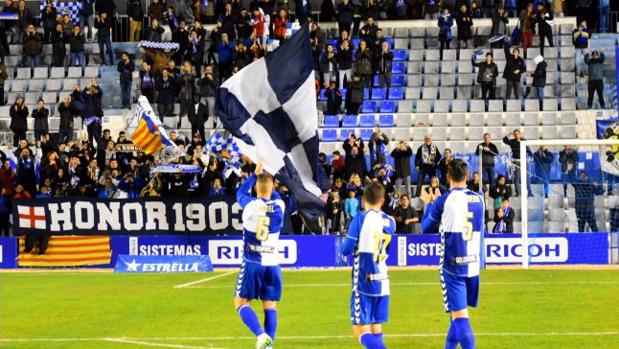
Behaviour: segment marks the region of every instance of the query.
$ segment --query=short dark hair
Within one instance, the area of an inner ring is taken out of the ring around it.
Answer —
[[[493,57],[493,53],[489,52],[485,54],[487,55],[485,56],[488,56]]]
[[[459,182],[463,181],[466,177],[467,173],[467,164],[461,159],[455,159],[448,164],[448,173],[449,177],[452,181]]]
[[[509,202],[509,198],[505,197],[502,199],[502,202]]]
[[[363,197],[366,203],[370,205],[374,205],[379,203],[382,198],[384,198],[385,188],[379,183],[373,182],[366,186],[364,190]]]

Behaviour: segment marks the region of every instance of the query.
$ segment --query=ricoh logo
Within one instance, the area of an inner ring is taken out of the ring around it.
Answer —
[[[208,250],[212,263],[218,265],[241,265],[243,254],[243,240],[210,240]],[[296,263],[297,259],[297,243],[293,240],[279,240],[279,244],[280,264],[289,265]]]
[[[566,238],[533,238],[529,239],[529,251],[530,261],[534,263],[558,263],[565,262],[569,259],[568,242]],[[519,263],[522,261],[523,247],[521,238],[485,238],[486,256],[486,262],[491,263]]]

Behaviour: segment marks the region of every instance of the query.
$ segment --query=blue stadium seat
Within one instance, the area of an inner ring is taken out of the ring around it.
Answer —
[[[326,93],[326,89],[321,89],[319,95],[319,100],[322,101],[327,101]]]
[[[370,99],[369,94],[369,88],[364,88],[364,100],[368,100]]]
[[[354,134],[355,129],[340,129],[340,140],[343,141],[347,139],[351,133]]]
[[[383,39],[387,42],[388,42],[390,50],[391,49],[393,49],[394,45],[394,39],[390,37],[383,37]]]
[[[409,50],[393,50],[394,56],[394,61],[407,61],[408,59],[407,55],[408,57],[407,51]]]
[[[392,101],[383,101],[380,106],[380,112],[383,113],[395,113],[396,111],[396,103]]]
[[[360,132],[360,136],[364,141],[368,141],[371,137],[374,131],[374,129],[372,128],[368,128],[364,129],[361,129]]]
[[[374,100],[382,100],[386,99],[386,89],[384,88],[379,88],[373,88],[372,91],[371,99]]]
[[[373,86],[380,86],[380,82],[379,77],[378,75],[375,75],[373,79]]]
[[[361,115],[360,118],[360,126],[363,127],[374,127],[375,125],[375,115],[371,114],[367,114],[365,115]]]
[[[333,127],[338,128],[339,126],[339,117],[336,115],[324,115],[324,126],[327,127]]]
[[[402,87],[406,86],[406,76],[404,75],[393,75],[392,78],[392,87]]]
[[[376,102],[372,101],[364,101],[361,107],[361,113],[375,113],[377,109],[377,106]]]
[[[405,74],[406,72],[406,63],[404,62],[393,62],[392,67],[392,73],[395,74]]]
[[[356,50],[359,46],[360,39],[358,38],[353,38],[352,41],[353,48]]]
[[[345,115],[343,116],[342,125],[344,127],[356,127],[358,122],[357,117],[357,115]]]
[[[340,92],[342,96],[342,100],[345,100],[347,91],[348,90],[344,88],[340,88]]]
[[[379,117],[378,123],[380,127],[393,127],[394,125],[394,115],[392,114],[380,114]]]
[[[331,44],[334,48],[336,52],[338,50],[337,39],[329,39],[328,42],[328,44]]]
[[[390,100],[402,100],[406,97],[404,97],[404,92],[405,92],[404,88],[397,87],[393,87],[389,89],[388,98]]]
[[[325,142],[336,142],[337,140],[337,130],[335,129],[323,129],[322,132],[322,141]]]

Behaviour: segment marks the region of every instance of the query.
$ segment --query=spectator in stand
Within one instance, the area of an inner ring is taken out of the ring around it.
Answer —
[[[472,0],[471,3],[470,10],[470,14],[472,18],[474,18],[478,19],[483,18],[483,12],[481,8],[476,0]]]
[[[374,42],[377,36],[377,31],[379,30],[378,26],[374,23],[374,19],[372,16],[368,16],[366,22],[366,23],[361,29],[359,33],[359,38],[369,44]]]
[[[604,80],[603,66],[606,57],[603,52],[593,51],[590,56],[588,49],[586,49],[585,52],[584,60],[588,67],[588,92],[587,109],[593,109],[593,103],[594,93],[597,93],[600,106],[604,110],[606,107],[604,96]]]
[[[65,36],[65,32],[62,25],[58,24],[55,31],[52,35],[52,67],[64,67],[64,62],[66,55],[66,44],[68,40]]]
[[[93,37],[94,15],[94,0],[78,0],[79,3],[81,3],[81,8],[80,6],[78,14],[79,22],[79,26],[85,30],[87,27],[87,37],[88,41],[92,41]]]
[[[79,64],[83,69],[85,66],[85,62],[84,45],[85,41],[84,36],[81,31],[81,26],[75,26],[72,34],[68,38],[69,46],[70,50],[69,61],[69,66],[73,66]]]
[[[439,14],[441,10],[442,2],[441,0],[424,0],[424,11],[423,11],[425,20],[426,19],[432,19],[434,20],[439,18]]]
[[[105,12],[103,12],[95,16],[95,28],[97,28],[97,34],[98,42],[100,53],[101,64],[106,66],[105,54],[107,50],[108,57],[109,61],[109,65],[113,65],[114,61],[111,38],[112,32],[112,19],[108,18],[108,14]]]
[[[159,21],[163,19],[163,15],[166,10],[167,10],[164,1],[160,0],[153,0],[150,5],[148,9],[148,15],[151,19],[156,19]]]
[[[537,19],[538,31],[540,42],[540,52],[541,56],[544,56],[544,52],[545,42],[547,38],[549,47],[554,47],[552,31],[552,28],[554,17],[553,13],[549,5],[545,4],[545,0],[538,3]]]
[[[332,168],[331,172],[335,183],[338,179],[342,179],[345,174],[345,161],[343,157],[341,155],[339,151],[334,151],[332,155],[332,159],[331,164]]]
[[[386,147],[389,142],[389,138],[384,134],[378,126],[374,130],[374,131],[368,142],[369,154],[371,166],[373,167],[378,164],[382,164],[386,163],[385,155]]]
[[[36,165],[34,156],[31,150],[27,147],[20,150],[17,161],[17,182],[23,186],[25,190],[29,193],[36,193],[36,178],[35,169]]]
[[[38,141],[40,140],[42,136],[45,136],[49,134],[49,120],[48,122],[49,114],[49,110],[45,107],[45,103],[43,99],[38,99],[36,108],[32,112],[32,116],[34,119],[34,130],[35,140]]]
[[[409,19],[409,14],[408,16],[410,5],[408,1],[409,0],[395,0],[393,3],[393,7],[392,12],[393,10],[394,19],[401,20]]]
[[[364,100],[364,86],[362,82],[359,74],[355,74],[353,80],[349,82],[348,89],[346,95],[346,113],[350,115],[356,115],[359,113],[359,109]]]
[[[563,150],[559,151],[559,161],[561,165],[561,172],[563,176],[567,178],[571,177],[575,177],[575,173],[576,165],[578,161],[578,154],[574,148],[569,145],[565,145]],[[567,183],[564,183],[564,196],[567,196]],[[568,172],[568,168],[572,169]]]
[[[343,210],[343,206],[342,202],[340,198],[340,193],[336,190],[332,190],[329,194],[327,201],[326,213],[325,215],[327,232],[332,234],[335,233],[339,233],[341,230],[341,222]]]
[[[353,22],[354,6],[349,0],[343,0],[339,5],[338,3],[337,9],[338,27],[340,35],[345,31],[350,34]]]
[[[478,145],[475,155],[479,156],[480,152],[482,157],[482,175],[483,183],[487,185],[493,186],[495,183],[495,166],[496,158],[499,153],[498,149],[495,144],[491,142],[492,138],[491,133],[485,133],[483,137],[483,142]]]
[[[339,114],[341,106],[342,101],[342,97],[341,93],[337,87],[335,81],[325,82],[325,95],[327,98],[327,106],[326,115],[334,115]]]
[[[470,11],[468,9],[466,4],[461,4],[459,8],[459,12],[456,16],[456,23],[458,31],[458,48],[467,48],[472,47],[472,37],[473,39],[472,31],[473,21],[471,17]]]
[[[532,79],[533,77],[532,85],[535,89],[537,98],[538,98],[540,111],[543,111],[544,90],[546,83],[546,72],[547,64],[545,61],[543,56],[539,55],[534,60],[536,67],[535,71],[531,75]],[[529,88],[527,88],[527,96],[529,92]]]
[[[520,174],[521,156],[520,149],[520,141],[524,140],[519,130],[513,130],[513,139],[509,139],[506,135],[503,139],[503,143],[509,146],[511,150],[512,156],[512,167],[514,172],[514,176],[515,196],[519,196],[520,194],[521,177]],[[530,185],[530,181],[525,179],[527,183],[527,187],[528,195],[532,196]],[[530,151],[527,146],[527,154],[525,154],[525,160],[527,155],[531,155]]]
[[[489,196],[494,200],[493,205],[493,209],[496,211],[501,207],[503,199],[509,199],[512,195],[511,186],[506,184],[506,177],[500,174],[497,178],[496,183],[490,187]]]
[[[5,21],[0,21],[0,54],[1,52],[3,57],[3,55],[7,55],[9,52],[9,45],[7,39],[7,30],[11,31],[10,24]],[[18,5],[17,3],[11,0],[6,0],[0,4],[0,12],[16,12]],[[14,38],[13,41],[16,42],[19,40]]]
[[[365,177],[367,173],[367,170],[365,158],[363,151],[363,149],[357,146],[353,146],[350,151],[349,155],[347,155],[345,159],[346,173],[347,175],[358,174],[361,176]]]
[[[368,47],[365,40],[361,40],[359,44],[359,48],[355,55],[355,74],[358,74],[360,76],[363,83],[363,87],[368,88],[372,88],[372,78],[373,74],[372,70],[373,64],[372,54]]]
[[[582,21],[579,25],[573,32],[572,34],[574,47],[580,49],[584,49],[588,48],[589,44],[590,32],[589,28],[587,26],[587,21]]]
[[[147,98],[149,102],[154,103],[155,80],[155,76],[151,71],[151,64],[145,60],[142,64],[142,68],[139,73],[140,82],[139,86],[141,94]]]
[[[344,204],[344,212],[347,226],[353,218],[355,218],[357,214],[359,214],[361,210],[361,204],[359,198],[357,198],[357,192],[354,190],[348,190],[348,196]]]
[[[584,171],[580,171],[579,177],[575,179],[574,172],[574,165],[568,164],[567,172],[569,181],[575,189],[575,206],[579,232],[586,232],[586,225],[588,224],[591,232],[598,232],[598,229],[595,212],[595,196],[600,195],[604,193],[604,189],[602,185],[593,183],[589,178],[588,174]]]
[[[23,47],[23,54],[25,58],[27,63],[30,67],[33,72],[34,68],[40,64],[40,56],[42,52],[43,46],[43,42],[40,36],[33,25],[29,25],[26,31],[23,35],[22,39]],[[50,34],[51,37],[51,31]]]
[[[383,41],[381,45],[381,49],[380,53],[377,58],[379,82],[380,87],[387,87],[388,90],[391,87],[392,71],[392,65],[394,56],[393,52],[389,50],[389,42]]]
[[[552,163],[554,160],[554,155],[544,146],[540,146],[533,156],[535,166],[537,175],[543,184],[544,196],[546,198],[548,197],[550,180],[550,172]]]
[[[514,233],[513,223],[515,216],[515,212],[511,206],[508,198],[503,198],[501,206],[495,211],[495,218],[494,216],[495,225],[493,231],[494,234]]]
[[[119,79],[121,91],[122,104],[123,108],[131,109],[131,89],[133,73],[135,66],[133,62],[130,58],[128,52],[122,52],[121,59],[117,65],[117,69],[120,74]]]
[[[236,28],[238,36],[239,41],[244,41],[249,39],[254,29],[251,22],[252,20],[251,16],[246,8],[242,8],[237,16],[236,21]]]
[[[1,54],[0,57],[0,106],[4,106],[6,104],[5,99],[5,83],[8,78],[7,68],[5,64],[4,63],[4,58]]]
[[[13,133],[13,146],[17,147],[20,141],[26,139],[26,132],[28,131],[27,120],[29,113],[28,107],[25,104],[24,98],[21,96],[17,96],[13,105],[10,107],[9,112],[11,118],[10,127],[9,127]]]
[[[491,48],[503,48],[504,44],[504,40],[503,39],[509,35],[508,24],[509,20],[507,11],[503,8],[499,7],[496,11],[492,17],[492,25],[490,37],[498,37],[502,36],[502,38],[497,38],[498,40],[491,43]],[[485,0],[483,1],[489,1]]]
[[[79,115],[79,111],[70,96],[66,95],[63,99],[59,104],[57,109],[60,116],[59,135],[59,142],[64,142],[73,140],[74,118]]]
[[[66,36],[70,35],[73,31],[73,29],[75,26],[72,21],[69,15],[70,14],[65,13],[62,17],[62,21],[58,24],[61,24],[64,30],[65,36]]]
[[[502,1],[498,0],[482,0],[482,9],[483,17],[486,18],[491,18],[495,15],[497,8],[497,6],[502,9]]]
[[[352,63],[353,65],[352,51],[350,47],[350,41],[346,40],[343,40],[340,45],[340,50],[337,54],[338,68],[339,75],[338,84],[339,87],[343,88],[348,85],[352,78]]]
[[[519,27],[521,31],[521,40],[522,46],[524,50],[524,57],[527,58],[527,49],[532,46],[533,41],[533,37],[535,33],[535,25],[537,21],[535,12],[534,11],[534,7],[532,1],[526,4],[526,8],[521,11],[519,17]],[[506,57],[509,56],[506,52]]]
[[[159,20],[155,18],[152,18],[150,27],[145,31],[145,35],[144,39],[147,41],[156,42],[162,42],[162,34],[163,34],[165,30],[159,25]]]
[[[44,8],[41,14],[41,26],[43,27],[44,31],[43,41],[46,43],[50,43],[52,33],[55,29],[57,22],[57,11],[54,5],[52,0],[47,0]],[[26,33],[30,30],[26,27]],[[22,36],[22,43],[24,43]]]
[[[179,49],[173,54],[172,59],[176,64],[180,66],[182,62],[182,60],[190,45],[189,37],[189,33],[187,30],[186,22],[183,20],[181,20],[175,30],[173,30],[172,41],[179,44]]]
[[[416,196],[420,196],[422,187],[426,176],[431,177],[429,178],[436,176],[437,165],[441,158],[441,154],[438,148],[432,142],[432,136],[428,134],[424,138],[424,144],[419,147],[416,153],[415,160],[415,165],[418,175],[418,179],[416,191]]]
[[[510,55],[508,44],[504,48],[506,60],[506,65],[504,70],[503,77],[506,81],[507,85],[506,90],[506,99],[510,99],[513,91],[514,95],[516,99],[520,99],[521,87],[521,78],[522,74],[526,72],[526,66],[524,61],[519,55],[520,50],[515,47]]]
[[[496,99],[496,78],[498,75],[498,68],[496,64],[493,60],[493,56],[491,52],[487,52],[485,56],[485,61],[477,63],[475,61],[475,55],[472,56],[472,66],[479,68],[477,77],[477,81],[481,86],[481,91],[482,97],[485,101],[487,107],[490,99]]]
[[[84,106],[81,112],[82,119],[87,127],[88,139],[88,143],[92,145],[95,141],[100,149],[105,145],[101,140],[101,119],[103,116],[102,103],[101,103],[103,92],[96,79],[91,79],[88,83],[86,88],[82,92],[82,98],[84,102]]]
[[[177,128],[181,128],[182,123],[181,122],[183,116],[187,115],[189,120],[197,121],[196,118],[194,98],[195,92],[194,75],[192,72],[191,62],[187,61],[184,64],[184,68],[179,81],[180,83],[180,91],[178,95],[180,106],[180,110]],[[201,134],[201,139],[204,139],[204,134]]]
[[[448,8],[444,8],[441,14],[438,18],[439,34],[438,39],[440,43],[440,60],[444,59],[443,58],[443,52],[444,48],[449,49],[449,45],[453,38],[452,27],[454,23]]]
[[[113,27],[113,21],[112,16],[117,13],[116,7],[115,0],[95,0],[94,6],[95,12],[95,14],[102,15],[100,14],[104,13],[108,14],[109,19],[112,19],[112,23],[111,27]]]
[[[196,72],[201,72],[204,59],[204,41],[199,34],[197,30],[193,29],[190,33],[189,42],[189,46],[186,54],[185,59],[191,62],[191,63],[195,68]]]
[[[173,110],[175,99],[177,87],[176,82],[170,75],[170,71],[167,69],[163,69],[162,76],[155,80],[155,88],[158,92],[157,105],[160,119],[162,119],[166,117],[173,116]]]
[[[309,21],[310,19],[311,21],[312,10],[311,5],[311,1],[305,0],[298,0],[300,1],[295,1],[295,14],[300,24],[303,25]]]
[[[200,88],[200,100],[199,102],[197,124],[192,123],[192,135],[199,131],[204,140],[204,124],[209,117],[216,118],[216,99],[218,90],[218,86],[214,74],[212,65],[208,65],[205,69],[201,79],[196,83]],[[215,119],[214,127],[217,128],[217,123]]]
[[[415,209],[410,205],[410,198],[406,193],[400,197],[399,206],[395,210],[394,214],[394,218],[396,222],[396,232],[400,234],[411,234],[415,233],[414,228],[415,223],[419,223],[420,220],[419,215]]]
[[[335,8],[333,0],[323,0],[321,4],[319,21],[324,22],[331,22],[336,16]]]
[[[232,68],[232,56],[234,49],[234,44],[228,40],[228,36],[225,32],[221,36],[221,42],[217,44],[217,50],[219,57],[219,82],[220,84],[229,77],[231,76]]]
[[[395,183],[395,191],[401,194],[404,193],[411,195],[411,171],[410,160],[412,156],[412,150],[407,143],[408,142],[402,140],[392,152],[391,155],[394,161],[395,167],[395,174],[396,178]]]
[[[34,24],[33,16],[30,9],[26,8],[26,4],[24,0],[20,0],[18,4],[18,8],[16,12],[18,16],[18,19],[14,26],[15,30],[15,36],[18,40],[21,39],[23,33],[27,28],[30,25]]]
[[[274,29],[273,38],[282,41],[285,39],[286,35],[287,28],[288,22],[288,16],[286,11],[284,10],[280,10],[278,16],[275,18],[274,23]],[[331,0],[325,0],[325,2],[331,2]]]
[[[467,181],[467,189],[468,189],[474,192],[480,193],[484,193],[487,191],[485,185],[484,187],[480,189],[480,182],[481,176],[480,178],[479,172],[475,171],[474,173],[473,171],[472,177],[471,179]],[[448,190],[448,188],[445,189]]]
[[[437,169],[440,176],[440,187],[442,191],[449,191],[449,184],[447,176],[447,171],[449,163],[454,159],[452,152],[450,148],[445,148],[443,152],[443,156],[439,162],[438,161]]]
[[[436,196],[441,196],[442,192],[439,179],[437,176],[434,176],[430,178],[430,184],[424,188],[424,191],[428,194]]]
[[[250,22],[252,26],[257,39],[259,40],[261,44],[265,44],[266,42],[267,31],[265,29],[265,17],[262,9],[259,7],[253,10],[253,16]]]
[[[324,51],[320,58],[320,70],[323,84],[330,84],[331,81],[336,81],[338,76],[337,67],[337,54],[335,53],[333,45],[327,44],[325,53]]]
[[[129,18],[129,41],[132,42],[140,41],[141,36],[142,24],[144,13],[142,6],[141,0],[128,0],[127,3],[126,13]]]

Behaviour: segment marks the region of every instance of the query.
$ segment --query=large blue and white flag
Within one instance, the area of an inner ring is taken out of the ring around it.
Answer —
[[[242,153],[254,161],[262,160],[264,169],[289,188],[295,197],[300,211],[308,218],[314,218],[322,212],[324,205],[321,195],[328,189],[327,179],[318,160],[319,146],[315,87],[309,31],[306,26],[272,53],[250,64],[228,79],[220,88],[218,99],[221,120],[224,126],[234,137]]]

